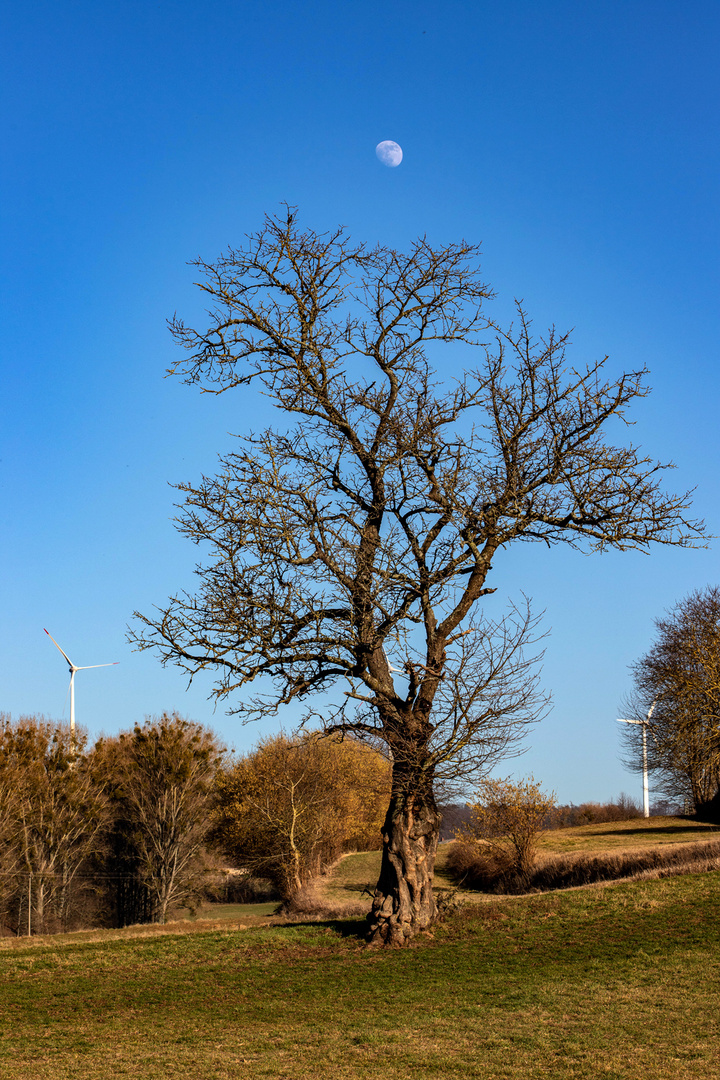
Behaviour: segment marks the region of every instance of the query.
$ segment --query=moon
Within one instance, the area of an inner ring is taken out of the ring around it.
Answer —
[[[397,167],[401,162],[403,158],[403,150],[397,142],[390,140],[383,140],[376,147],[376,156],[382,164],[388,167]]]

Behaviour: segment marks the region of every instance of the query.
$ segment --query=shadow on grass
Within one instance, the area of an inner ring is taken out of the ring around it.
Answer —
[[[365,882],[367,883],[357,882],[338,883],[332,882],[332,888],[337,891],[340,891],[356,893],[362,896],[363,894],[373,896],[375,889],[375,883]]]
[[[297,927],[327,928],[335,933],[340,937],[347,939],[356,939],[360,944],[366,941],[368,929],[368,922],[366,917],[355,917],[351,918],[311,919],[300,918],[289,920],[287,925]]]
[[[720,825],[714,824],[705,824],[693,823],[693,824],[674,826],[657,826],[630,828],[619,830],[618,833],[623,840],[627,837],[645,837],[654,835],[665,836],[687,835],[695,838],[698,833],[709,832],[716,833],[720,831]],[[586,827],[582,835],[607,838],[608,834],[608,829],[590,829]]]

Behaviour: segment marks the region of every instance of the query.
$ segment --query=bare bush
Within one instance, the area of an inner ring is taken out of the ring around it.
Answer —
[[[519,890],[526,886],[533,869],[538,837],[553,806],[555,796],[543,793],[538,783],[531,777],[521,781],[485,779],[478,789],[479,800],[470,806],[470,820],[459,828],[457,838],[470,847],[475,847],[478,862],[483,862],[495,875],[516,879]]]
[[[279,896],[276,888],[270,880],[248,873],[236,871],[225,874],[222,882],[208,891],[206,898],[214,902],[237,904],[253,904],[266,903],[279,900]]]
[[[462,887],[485,892],[511,893],[525,891],[527,883],[513,872],[512,860],[507,852],[492,850],[488,845],[484,848],[473,842],[469,842],[461,839],[453,843],[446,857],[446,870]]]

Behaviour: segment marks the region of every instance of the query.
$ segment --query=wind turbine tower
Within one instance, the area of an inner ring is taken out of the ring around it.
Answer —
[[[76,671],[106,666],[115,666],[120,662],[113,662],[104,664],[88,665],[74,665],[67,655],[61,648],[49,632],[45,628],[45,632],[65,659],[69,667],[70,675],[70,718],[71,734],[75,731],[74,679]]]

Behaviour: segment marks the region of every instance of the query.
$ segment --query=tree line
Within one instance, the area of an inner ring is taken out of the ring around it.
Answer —
[[[262,741],[254,751],[235,760],[203,726],[173,713],[150,719],[117,736],[101,738],[90,747],[85,734],[41,718],[0,716],[0,931],[18,934],[61,931],[89,925],[120,926],[143,922],[164,922],[174,908],[195,906],[219,880],[218,868],[229,863],[270,879],[278,896],[286,900],[344,851],[381,846],[381,826],[389,791],[389,765],[378,753],[351,740],[276,737]]]
[[[290,738],[283,735],[262,740],[252,753],[233,759],[205,727],[171,712],[88,747],[86,735],[42,718],[0,716],[0,930],[17,934],[67,929],[89,924],[112,925],[165,921],[170,909],[198,902],[223,861],[270,881],[277,895],[286,903],[344,851],[381,847],[386,837],[393,768],[386,756],[349,735],[309,733]],[[678,802],[701,819],[720,820],[720,589],[709,587],[690,594],[656,622],[657,642],[633,667],[635,688],[627,711],[647,726],[648,765],[664,803],[656,812],[677,811]],[[451,832],[468,841],[468,829],[495,845],[495,857],[517,832],[516,818],[556,827],[637,815],[640,810],[624,797],[617,804],[559,807],[544,803],[537,788],[493,788],[498,782],[484,779],[479,803],[444,808]],[[626,732],[627,765],[642,769],[640,724]],[[528,868],[520,858],[519,878],[527,878]]]

